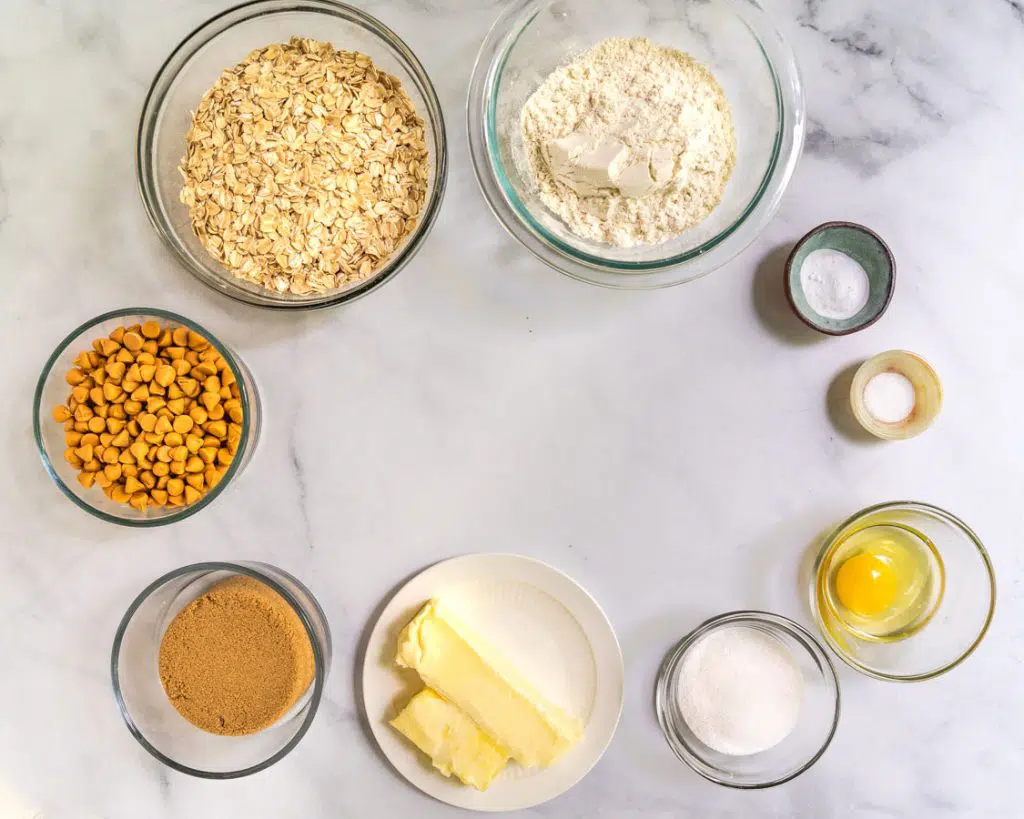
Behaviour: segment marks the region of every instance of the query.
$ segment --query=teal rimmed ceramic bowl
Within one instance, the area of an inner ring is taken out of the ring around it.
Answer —
[[[859,331],[876,322],[888,307],[894,292],[896,267],[892,252],[883,240],[872,230],[856,223],[841,221],[831,221],[818,226],[804,236],[793,249],[786,263],[784,276],[786,296],[797,317],[811,328],[827,335],[840,336]],[[834,250],[849,256],[863,268],[869,278],[867,300],[854,315],[843,318],[828,316],[818,312],[812,307],[804,290],[801,273],[804,263],[811,254],[819,250]]]

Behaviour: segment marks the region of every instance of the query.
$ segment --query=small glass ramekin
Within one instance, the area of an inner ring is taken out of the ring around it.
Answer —
[[[655,15],[646,0],[618,0],[614,3],[595,3],[590,0],[513,0],[506,5],[483,42],[472,75],[468,97],[469,144],[473,166],[485,199],[503,227],[541,261],[573,278],[613,288],[660,288],[694,280],[725,264],[755,240],[776,213],[802,151],[806,127],[805,99],[795,56],[768,13],[755,0],[713,0],[662,3]],[[519,120],[524,103],[552,71],[605,38],[646,36],[656,43],[684,51],[708,67],[722,86],[732,111],[737,146],[736,164],[722,200],[706,219],[674,239],[655,245],[619,248],[577,237],[541,202],[523,144]]]
[[[664,737],[676,756],[701,776],[717,784],[740,789],[762,789],[787,782],[809,769],[825,752],[837,729],[840,713],[840,690],[835,670],[825,651],[809,632],[790,619],[764,611],[737,611],[720,615],[708,620],[680,641],[667,656],[660,669],[656,683],[656,710]],[[713,631],[734,625],[755,629],[778,640],[789,649],[804,679],[804,695],[797,723],[792,732],[777,745],[759,753],[739,756],[721,753],[700,741],[687,724],[678,705],[677,692],[683,660],[690,648]]]
[[[847,519],[826,539],[815,562],[810,591],[810,603],[823,639],[842,660],[856,670],[880,680],[896,682],[916,682],[934,678],[960,665],[981,643],[993,619],[996,600],[995,573],[988,553],[978,536],[960,519],[939,507],[915,501],[896,501],[868,507]],[[942,563],[943,587],[941,601],[931,618],[920,630],[901,640],[885,641],[865,639],[842,627],[824,586],[831,557],[848,536],[872,525],[898,525],[921,534],[932,544]]]
[[[850,399],[853,415],[865,430],[878,438],[895,441],[913,438],[927,430],[934,422],[941,411],[943,400],[943,392],[941,380],[932,366],[919,355],[905,350],[889,350],[875,355],[863,362],[854,374],[850,389]],[[893,372],[902,375],[910,381],[914,391],[914,401],[912,411],[905,418],[892,422],[881,421],[872,416],[865,400],[865,392],[868,384],[875,376],[887,372]]]
[[[152,582],[129,606],[117,630],[113,644],[111,662],[113,693],[126,726],[139,743],[160,762],[183,773],[206,779],[234,779],[265,770],[288,754],[299,742],[314,720],[321,700],[332,655],[331,636],[326,616],[313,595],[298,579],[278,568],[258,562],[205,562],[179,568]],[[312,646],[314,662],[314,680],[307,691],[283,718],[258,733],[241,736],[220,736],[203,731],[181,717],[165,694],[158,672],[159,651],[164,632],[177,613],[219,581],[241,574],[266,584],[289,604],[303,624]]]
[[[169,524],[189,517],[212,503],[249,463],[258,443],[262,417],[261,403],[255,380],[250,370],[238,356],[203,327],[179,315],[159,309],[135,307],[111,311],[85,322],[62,340],[44,366],[35,391],[33,409],[34,436],[43,466],[61,491],[79,507],[104,521],[131,527],[149,527]],[[66,462],[63,454],[66,449],[64,425],[52,417],[53,407],[66,403],[71,388],[65,380],[65,375],[74,365],[74,360],[81,352],[92,350],[93,339],[106,336],[118,327],[144,323],[152,319],[162,326],[184,326],[201,335],[212,345],[230,366],[238,384],[243,415],[241,438],[236,454],[222,480],[194,503],[178,507],[148,507],[141,512],[128,504],[113,502],[97,487],[85,488],[76,479],[78,471]]]
[[[158,71],[144,103],[138,131],[136,166],[138,185],[148,217],[162,239],[186,269],[207,286],[234,299],[257,306],[290,310],[325,308],[349,302],[368,294],[393,278],[417,253],[436,221],[446,185],[448,163],[446,135],[442,110],[433,86],[420,61],[398,35],[368,13],[334,0],[257,0],[228,9],[202,24],[176,47]],[[301,295],[274,292],[236,277],[210,256],[193,232],[187,208],[179,202],[181,178],[178,168],[186,147],[185,136],[198,103],[223,70],[237,64],[255,49],[289,40],[293,35],[325,41],[338,48],[366,53],[379,68],[397,77],[423,120],[430,164],[427,194],[415,229],[395,252],[369,279],[339,290]]]

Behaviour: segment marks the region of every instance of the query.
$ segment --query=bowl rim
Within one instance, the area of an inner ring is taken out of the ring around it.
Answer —
[[[976,533],[959,517],[938,506],[924,502],[909,500],[900,500],[879,503],[866,507],[850,516],[832,530],[825,540],[814,561],[810,587],[810,602],[815,622],[825,642],[842,661],[855,670],[875,679],[888,682],[907,683],[919,682],[935,678],[947,673],[963,663],[978,647],[988,632],[995,614],[997,590],[994,568],[986,548]],[[907,675],[897,675],[880,672],[862,664],[847,655],[831,636],[825,626],[817,599],[817,584],[823,558],[834,545],[839,534],[862,518],[888,509],[907,508],[920,510],[933,514],[951,524],[965,534],[977,550],[989,580],[989,604],[985,619],[978,634],[970,645],[955,659],[930,671]]]
[[[120,621],[112,644],[110,665],[112,689],[121,717],[132,735],[153,757],[174,770],[203,779],[224,780],[241,778],[269,768],[293,750],[309,729],[317,713],[326,683],[327,661],[312,624],[302,606],[292,593],[271,575],[277,573],[293,582],[306,592],[327,630],[327,650],[331,651],[329,625],[321,606],[307,586],[288,572],[270,564],[258,561],[247,562],[204,561],[183,566],[166,573],[150,583],[133,600]],[[127,628],[138,609],[157,590],[173,580],[186,574],[200,571],[227,571],[248,576],[267,585],[287,602],[302,622],[312,647],[315,673],[312,692],[305,717],[293,736],[277,751],[262,762],[237,771],[213,772],[190,767],[170,758],[150,744],[135,723],[122,695],[119,670],[119,654]]]
[[[395,277],[412,259],[420,249],[436,223],[447,186],[448,168],[448,143],[443,111],[433,83],[418,57],[395,32],[373,15],[338,0],[250,0],[220,12],[197,25],[176,45],[157,70],[145,96],[136,133],[135,162],[136,185],[149,222],[180,265],[199,281],[219,294],[246,304],[272,310],[300,312],[328,308],[352,302],[376,290]],[[161,214],[163,209],[155,180],[155,164],[152,159],[152,146],[168,92],[192,57],[216,37],[235,26],[263,16],[296,12],[327,14],[361,26],[392,48],[404,64],[425,101],[426,117],[434,132],[434,145],[430,151],[435,167],[430,199],[409,239],[374,276],[347,290],[323,294],[323,298],[297,303],[279,300],[269,291],[251,292],[234,283],[234,276],[227,269],[216,279],[198,268],[176,240]]]
[[[244,379],[239,373],[249,371],[240,358],[201,325],[178,314],[157,308],[131,307],[111,310],[81,324],[64,337],[47,359],[37,381],[33,399],[33,433],[38,454],[46,471],[62,493],[82,509],[105,522],[135,528],[146,528],[167,525],[189,518],[212,503],[232,481],[246,459],[237,455],[245,452],[253,432],[251,408],[259,397],[250,393]],[[188,327],[203,336],[231,366],[238,384],[243,410],[242,432],[237,451],[223,478],[196,502],[182,507],[178,512],[157,518],[124,518],[102,510],[84,500],[65,482],[56,469],[44,443],[41,420],[43,416],[42,396],[58,360],[78,337],[104,322],[129,316],[146,316]]]
[[[759,790],[777,786],[789,782],[808,770],[822,757],[830,745],[837,731],[841,713],[841,690],[837,673],[828,653],[809,630],[784,615],[757,609],[743,609],[721,613],[705,620],[676,643],[663,660],[657,674],[655,696],[656,712],[663,736],[675,755],[697,774],[713,783],[738,790]],[[693,760],[703,758],[676,734],[669,723],[666,703],[670,696],[669,687],[675,671],[688,650],[705,635],[724,626],[745,623],[753,623],[786,632],[804,647],[822,670],[822,678],[833,693],[834,712],[828,733],[820,748],[802,765],[784,776],[761,782],[738,782],[726,780],[698,767]]]
[[[672,257],[648,262],[614,262],[573,248],[553,236],[530,216],[509,186],[495,160],[494,108],[499,80],[512,47],[541,10],[555,0],[517,0],[507,5],[488,31],[478,53],[472,73],[467,100],[467,128],[473,171],[486,203],[503,228],[543,263],[574,279],[615,289],[652,289],[668,287],[699,279],[731,260],[753,242],[776,213],[793,174],[805,141],[806,109],[804,91],[795,55],[766,11],[756,0],[724,0],[762,18],[766,26],[758,35],[743,18],[743,23],[756,41],[768,67],[774,89],[778,122],[770,162],[753,198],[731,225],[698,247]],[[664,275],[693,261],[698,267],[690,276],[668,276]],[[791,119],[787,117],[787,99],[791,101]],[[765,47],[769,40],[774,59]]]
[[[796,316],[807,326],[821,333],[836,337],[848,335],[867,328],[879,321],[889,307],[893,297],[897,270],[895,258],[888,244],[872,229],[862,224],[850,221],[835,220],[822,223],[810,230],[800,238],[788,255],[784,267],[784,288],[788,304]],[[795,280],[793,266],[796,256],[806,243],[817,235],[835,228],[847,228],[866,234],[881,247],[888,261],[889,276],[887,276],[885,298],[878,310],[866,320],[842,329],[827,328],[815,322],[797,306],[794,295]]]

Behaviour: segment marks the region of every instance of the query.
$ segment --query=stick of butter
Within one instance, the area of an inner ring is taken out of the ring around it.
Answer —
[[[401,712],[390,723],[430,758],[434,767],[447,777],[453,774],[464,783],[484,791],[499,772],[505,767],[508,757],[480,728],[461,711],[429,688],[425,688],[413,697]]]
[[[581,724],[543,697],[521,674],[462,623],[448,608],[434,600],[427,603],[399,636],[396,664],[416,670],[427,685],[462,711],[515,760],[526,767],[546,767],[555,761],[578,741],[583,733]]]

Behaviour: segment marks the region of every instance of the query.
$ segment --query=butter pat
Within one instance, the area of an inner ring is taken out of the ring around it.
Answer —
[[[508,757],[483,731],[459,709],[446,701],[431,689],[425,688],[413,697],[402,711],[390,724],[405,736],[431,759],[433,766],[447,777],[453,774],[464,783],[484,791],[506,764]]]
[[[471,632],[447,607],[435,600],[426,604],[400,635],[396,659],[398,665],[416,670],[426,684],[459,709],[515,760],[525,767],[546,767],[555,761],[577,742],[582,734],[582,725],[545,698],[514,668],[479,637]]]

